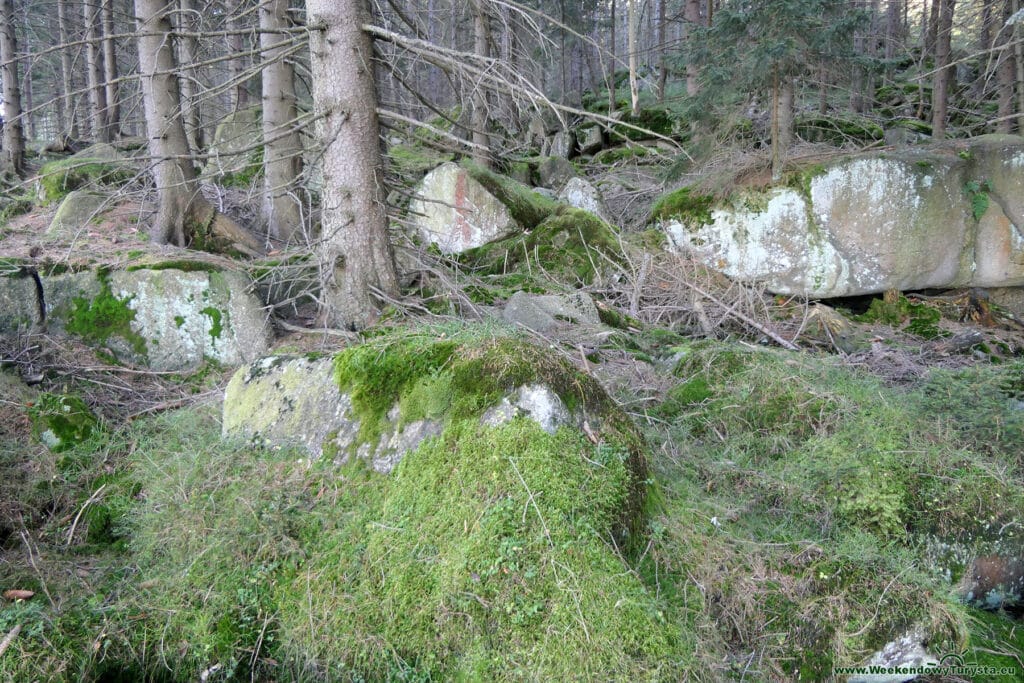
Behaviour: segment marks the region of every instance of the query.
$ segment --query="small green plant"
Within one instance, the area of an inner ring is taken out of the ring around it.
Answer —
[[[968,197],[971,207],[971,214],[975,221],[979,221],[988,209],[990,202],[989,194],[993,189],[991,182],[986,179],[969,181],[964,185],[964,190]]]

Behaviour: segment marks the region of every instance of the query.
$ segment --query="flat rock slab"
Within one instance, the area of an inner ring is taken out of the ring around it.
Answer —
[[[587,293],[579,292],[567,295],[538,295],[516,292],[506,303],[502,316],[506,322],[517,324],[538,332],[545,332],[568,325],[600,325],[600,316],[592,299]]]

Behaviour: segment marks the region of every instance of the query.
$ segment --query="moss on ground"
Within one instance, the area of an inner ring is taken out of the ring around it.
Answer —
[[[21,680],[213,680],[827,680],[834,666],[855,664],[914,623],[928,628],[932,653],[965,652],[966,661],[1014,667],[1020,648],[1020,624],[1001,614],[978,613],[956,602],[948,578],[919,542],[921,535],[1019,528],[1023,499],[1022,363],[933,373],[919,386],[895,387],[837,360],[722,342],[664,341],[678,358],[668,399],[649,413],[651,501],[644,507],[642,542],[632,548],[615,539],[637,475],[630,459],[642,442],[589,378],[494,328],[448,328],[386,333],[339,355],[339,374],[367,422],[398,404],[405,419],[443,414],[445,430],[402,460],[389,477],[354,463],[339,469],[327,458],[310,464],[305,453],[221,440],[218,410],[199,407],[148,418],[92,437],[58,456],[0,437],[0,535],[8,533],[0,584],[37,591],[37,598],[0,609],[0,632],[23,626],[0,663],[0,679]],[[500,391],[538,376],[563,375],[557,389],[564,401],[596,411],[594,441],[569,428],[550,435],[522,418],[495,428],[482,428],[477,417]],[[35,553],[24,553],[9,500],[14,502],[28,524]],[[83,509],[71,547],[68,527]]]
[[[565,207],[560,207],[531,231],[468,251],[459,256],[459,261],[481,275],[508,275],[513,273],[535,275],[544,274],[549,278],[561,283],[590,284],[612,263],[623,262],[622,248],[617,234],[611,226],[587,211]]]
[[[868,311],[860,316],[854,316],[855,321],[869,323],[883,323],[925,339],[934,339],[948,335],[939,325],[942,315],[938,308],[922,301],[913,302],[901,293],[894,297],[877,298],[871,301]]]
[[[40,395],[28,409],[28,416],[31,422],[33,436],[47,446],[53,452],[65,451],[87,440],[99,426],[99,421],[82,399],[76,396],[45,393]]]

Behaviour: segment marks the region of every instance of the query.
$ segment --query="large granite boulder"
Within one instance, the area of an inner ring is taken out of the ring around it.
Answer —
[[[271,334],[267,313],[251,289],[249,278],[241,273],[215,270],[199,270],[188,272],[175,268],[143,269],[124,271],[94,270],[40,277],[48,331],[75,335],[104,350],[118,360],[162,371],[178,371],[194,368],[207,359],[227,365],[236,365],[253,360],[268,349]],[[28,303],[21,304],[12,316],[1,319],[0,333],[12,333],[28,324],[38,324],[39,302],[34,282],[29,278],[4,278],[5,282],[26,295]]]
[[[422,240],[435,245],[445,254],[457,254],[509,236],[519,231],[519,226],[506,206],[470,175],[468,170],[453,163],[445,163],[433,170],[424,177],[409,207],[410,219],[415,231]]]
[[[535,430],[553,434],[564,429],[577,431],[582,443],[591,443],[613,459],[599,466],[625,467],[629,483],[620,530],[636,529],[645,489],[646,465],[630,421],[622,414],[593,378],[580,373],[555,354],[516,338],[494,335],[493,327],[456,331],[413,331],[385,336],[344,350],[333,357],[271,356],[237,370],[225,392],[223,419],[224,436],[239,437],[270,445],[302,446],[315,458],[330,458],[340,464],[362,462],[380,473],[391,473],[430,439],[474,439],[488,430],[514,427],[518,419],[528,435]],[[530,452],[529,441],[522,443],[522,453]],[[510,454],[493,454],[502,462]]]
[[[843,160],[804,176],[788,186],[737,195],[726,202],[711,204],[691,200],[679,213],[661,217],[672,249],[691,254],[734,279],[763,283],[771,292],[822,298],[930,288],[1018,286],[1024,284],[1024,139],[1012,136],[984,136],[958,148],[947,146]]]

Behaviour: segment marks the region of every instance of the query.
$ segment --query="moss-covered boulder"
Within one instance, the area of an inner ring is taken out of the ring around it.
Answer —
[[[13,334],[26,331],[41,322],[35,281],[27,271],[23,270],[20,263],[0,261],[0,334]]]
[[[54,452],[64,451],[88,439],[99,426],[98,420],[82,399],[75,396],[45,393],[38,396],[28,410],[28,414],[31,421],[33,436]]]
[[[611,223],[611,216],[603,197],[597,187],[582,178],[574,177],[565,184],[558,196],[558,200],[574,208],[583,210],[595,215],[607,223]]]
[[[160,269],[155,267],[123,271],[97,270],[42,278],[50,329],[76,335],[101,348],[118,360],[165,371],[191,369],[208,359],[227,365],[235,365],[254,359],[267,349],[271,337],[266,314],[260,301],[252,294],[250,280],[242,274],[212,269],[187,272],[174,267]]]
[[[931,288],[1020,286],[1024,279],[1024,137],[985,136],[957,146],[942,146],[846,159],[795,175],[786,187],[737,193],[722,202],[707,203],[689,194],[676,211],[660,204],[655,210],[673,248],[693,255],[732,278],[763,283],[771,292],[823,298]]]
[[[554,156],[547,156],[540,161],[537,172],[540,186],[556,191],[561,189],[570,179],[576,177],[577,173],[574,165],[564,157]]]
[[[465,438],[526,419],[546,434],[568,433],[603,444],[614,468],[623,468],[620,533],[636,531],[643,500],[646,467],[638,438],[627,417],[617,409],[597,383],[552,354],[522,340],[484,329],[471,328],[450,333],[422,332],[396,333],[343,351],[334,357],[267,357],[238,370],[225,392],[223,434],[255,439],[265,444],[300,444],[316,457],[332,457],[341,462],[360,461],[385,474],[399,468],[409,453],[436,446],[438,440],[461,434]]]
[[[61,203],[46,232],[46,237],[57,238],[70,238],[74,237],[102,213],[103,209],[110,206],[110,196],[93,191],[85,190],[75,190],[68,194]]]
[[[74,190],[88,187],[119,186],[135,177],[139,172],[132,163],[109,144],[98,144],[89,147],[65,159],[49,162],[41,167],[38,177],[38,199],[41,204],[50,204],[61,199]]]
[[[502,275],[536,269],[549,274],[562,284],[588,284],[600,276],[610,259],[615,262],[623,260],[622,247],[615,229],[590,212],[563,206],[529,232],[469,251],[459,257],[462,263],[483,275]]]

